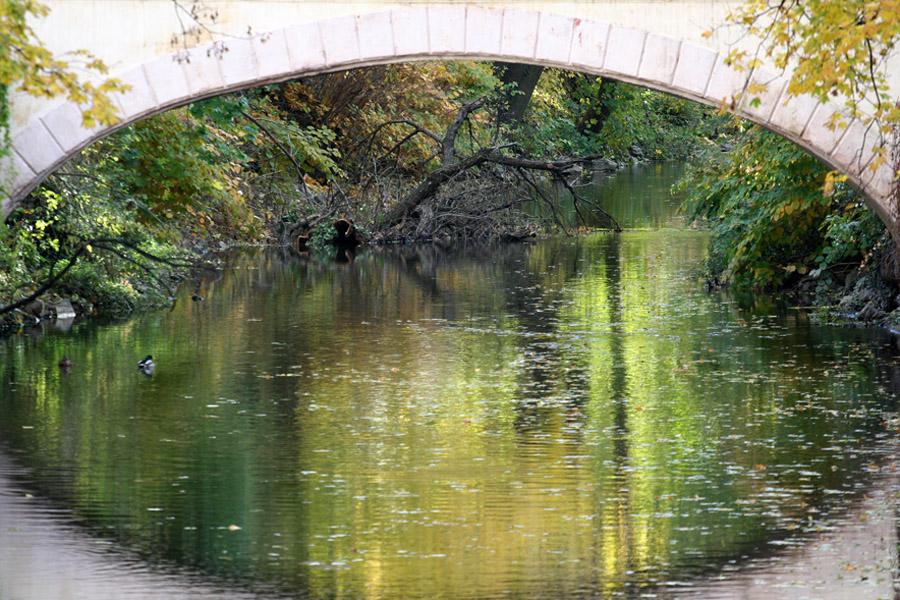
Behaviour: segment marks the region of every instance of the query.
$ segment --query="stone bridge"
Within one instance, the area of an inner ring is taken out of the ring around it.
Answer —
[[[12,95],[12,155],[0,169],[12,192],[1,201],[3,218],[48,175],[79,151],[116,129],[173,107],[228,92],[320,73],[402,61],[470,59],[529,63],[569,69],[632,83],[711,105],[724,105],[736,114],[784,136],[845,175],[896,236],[898,217],[893,166],[870,169],[876,137],[859,120],[838,131],[824,125],[838,106],[818,103],[814,98],[786,96],[787,74],[758,69],[739,73],[722,61],[740,34],[723,26],[734,2],[709,0],[632,2],[627,0],[474,2],[468,1],[368,3],[278,0],[45,0],[52,13],[33,25],[39,37],[58,55],[84,47],[108,64],[114,76],[131,85],[131,90],[116,97],[122,120],[113,127],[82,128],[79,108],[70,102],[34,99],[19,93]],[[745,91],[750,82],[767,84],[757,103]],[[186,9],[193,8],[198,19],[193,21]]]

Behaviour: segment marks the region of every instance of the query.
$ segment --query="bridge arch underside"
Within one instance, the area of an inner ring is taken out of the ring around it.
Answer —
[[[48,175],[91,143],[123,127],[160,112],[212,96],[306,76],[361,67],[407,61],[469,59],[528,63],[573,70],[631,83],[714,106],[728,106],[732,112],[790,139],[831,167],[842,172],[893,232],[899,219],[890,201],[894,171],[888,164],[870,170],[876,137],[858,120],[841,130],[829,130],[825,124],[839,106],[819,103],[813,97],[788,97],[786,78],[763,70],[739,72],[727,66],[715,50],[644,31],[601,22],[526,11],[457,6],[420,7],[369,13],[295,25],[246,38],[232,39],[192,49],[186,61],[169,54],[115,75],[132,89],[115,97],[122,120],[114,126],[87,130],[82,127],[79,107],[64,101],[28,124],[13,137],[12,165],[14,176],[10,196],[3,199],[2,213],[4,218]],[[765,92],[751,96],[742,93],[750,83],[765,84]]]

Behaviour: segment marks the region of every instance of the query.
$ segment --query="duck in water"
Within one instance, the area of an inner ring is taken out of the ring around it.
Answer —
[[[70,358],[65,354],[59,362],[58,361],[58,366],[64,375],[68,375],[72,368],[74,364]]]
[[[155,368],[155,363],[154,363],[152,355],[148,355],[138,363],[138,370],[142,373],[148,376],[152,375]]]

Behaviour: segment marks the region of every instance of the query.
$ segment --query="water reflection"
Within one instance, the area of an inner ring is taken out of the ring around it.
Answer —
[[[542,192],[562,208],[558,211],[550,211],[539,202],[529,208],[532,213],[554,221],[558,220],[568,227],[584,226],[601,228],[608,226],[605,216],[591,208],[592,204],[600,207],[616,218],[623,227],[630,229],[649,229],[682,228],[688,223],[686,217],[677,210],[681,199],[671,193],[671,186],[684,172],[684,164],[671,162],[642,164],[628,167],[612,176],[599,172],[586,174],[573,183],[586,201],[586,205],[576,204],[562,183],[550,186]]]
[[[215,584],[204,577],[189,573],[173,564],[159,565],[159,560],[151,561],[107,539],[94,535],[71,520],[71,514],[57,505],[35,495],[27,483],[32,477],[0,451],[0,597],[4,600],[34,599],[99,600],[136,600],[148,598],[195,600],[248,600],[259,597],[253,592]]]
[[[89,539],[116,544],[133,562],[261,595],[342,598],[573,598],[681,594],[685,588],[734,598],[752,582],[777,573],[773,564],[815,556],[816,539],[848,536],[871,498],[893,485],[896,363],[881,332],[812,326],[802,314],[754,315],[737,311],[725,298],[706,295],[693,275],[707,242],[701,232],[639,232],[448,252],[433,246],[366,252],[345,263],[278,253],[249,253],[222,279],[200,282],[201,303],[184,293],[172,311],[106,327],[76,326],[70,334],[9,340],[0,353],[0,441],[23,469],[13,495],[36,495]],[[865,585],[891,585],[892,544]],[[158,364],[151,378],[137,372],[136,362],[151,352]],[[891,534],[891,515],[860,537]],[[55,364],[64,353],[75,363],[67,376]],[[104,562],[91,575],[102,581]]]

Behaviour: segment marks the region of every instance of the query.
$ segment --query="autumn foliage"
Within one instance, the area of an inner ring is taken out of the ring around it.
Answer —
[[[858,119],[867,126],[875,140],[877,157],[870,168],[876,169],[888,159],[889,148],[895,130],[900,124],[900,107],[890,98],[890,67],[900,29],[900,0],[879,0],[874,2],[865,0],[795,0],[788,2],[769,0],[750,0],[739,5],[730,15],[730,20],[761,41],[755,55],[744,49],[734,49],[728,58],[735,66],[751,68],[761,66],[763,56],[772,59],[776,67],[791,72],[788,93],[793,96],[809,94],[821,101],[834,100],[843,103],[844,111],[831,115],[831,127],[846,127],[849,119]]]

